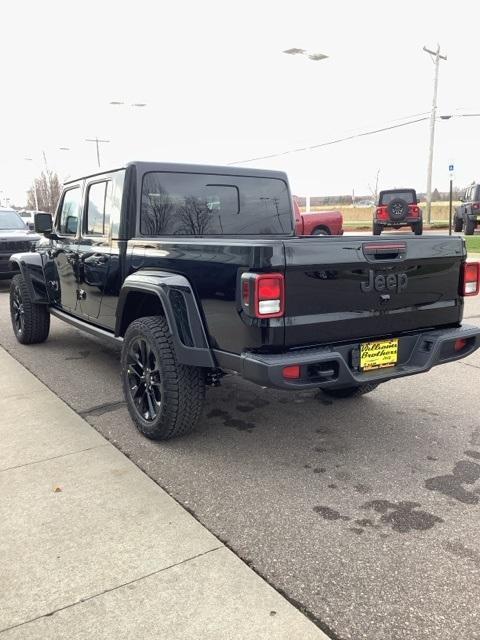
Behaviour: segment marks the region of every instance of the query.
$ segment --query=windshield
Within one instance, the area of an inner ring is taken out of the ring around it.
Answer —
[[[25,224],[19,215],[14,211],[0,211],[0,229],[5,230],[17,230],[26,229]]]

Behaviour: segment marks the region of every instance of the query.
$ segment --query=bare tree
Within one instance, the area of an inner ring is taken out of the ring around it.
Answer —
[[[181,225],[180,232],[185,234],[198,236],[209,232],[211,222],[212,214],[208,207],[207,202],[191,196],[185,199],[185,204],[179,209]]]
[[[36,210],[35,195],[35,189],[38,199],[38,207],[40,211],[48,212],[52,214],[54,213],[61,194],[62,188],[59,178],[56,172],[48,170],[41,173],[40,177],[36,178],[27,193],[27,209]]]
[[[172,225],[172,219],[174,211],[174,205],[169,195],[163,192],[159,194],[144,196],[142,203],[142,232],[152,236],[165,234]]]
[[[378,185],[379,183],[380,167],[377,171],[374,190],[370,184],[368,185],[370,190],[371,196],[375,204],[377,203],[378,195]]]

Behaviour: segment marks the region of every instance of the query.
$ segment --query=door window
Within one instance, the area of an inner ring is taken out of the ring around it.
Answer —
[[[77,231],[80,205],[80,187],[75,187],[64,192],[58,230],[61,235],[75,235]]]
[[[85,223],[85,234],[88,236],[104,236],[108,234],[108,230],[110,223],[111,197],[111,181],[103,181],[91,185],[88,189],[86,218]]]

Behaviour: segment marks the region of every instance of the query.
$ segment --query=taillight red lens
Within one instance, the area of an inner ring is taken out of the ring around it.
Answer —
[[[243,273],[241,281],[241,299],[243,309],[250,315],[260,318],[274,318],[283,316],[284,312],[284,276],[280,273],[259,274],[253,273]]]
[[[473,203],[472,205],[472,209],[475,210],[479,210],[480,208],[480,203]]]
[[[388,217],[386,207],[378,207],[376,210],[376,215],[377,219],[387,219]]]
[[[461,295],[466,296],[471,296],[479,294],[480,282],[480,262],[472,262],[470,263],[463,263],[463,273],[461,291]]]
[[[467,344],[467,340],[465,339],[457,339],[454,344],[454,349],[457,353],[458,352],[464,349],[464,348]]]
[[[284,312],[284,279],[283,274],[260,274],[256,276],[255,305],[256,316],[262,318],[273,318],[283,316]]]
[[[419,215],[420,211],[419,207],[414,205],[412,206],[410,206],[410,213],[415,217]]]
[[[279,299],[281,296],[283,276],[281,279],[277,277],[268,277],[260,276],[258,279],[258,296],[260,300]]]
[[[249,307],[250,301],[250,283],[248,279],[244,279],[243,281],[242,279],[242,303],[247,307]]]

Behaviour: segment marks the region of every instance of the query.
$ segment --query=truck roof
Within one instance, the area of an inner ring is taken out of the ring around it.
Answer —
[[[64,184],[69,184],[84,179],[118,171],[125,169],[130,166],[136,166],[142,173],[151,172],[167,172],[213,174],[252,177],[266,177],[287,180],[286,172],[254,168],[248,168],[229,165],[224,166],[218,165],[187,164],[179,163],[139,161],[131,161],[122,166],[95,172],[79,176],[73,179],[66,180]]]

